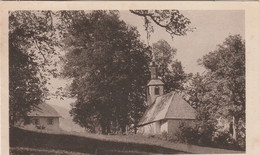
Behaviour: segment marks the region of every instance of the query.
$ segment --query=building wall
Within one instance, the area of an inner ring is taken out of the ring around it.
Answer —
[[[166,132],[170,135],[175,135],[175,134],[178,130],[180,125],[182,122],[189,126],[195,125],[194,124],[193,120],[177,120],[173,119],[171,120],[159,121],[148,124],[138,128],[138,133],[146,135],[151,134],[162,134],[160,133]]]
[[[167,132],[168,134],[168,121],[163,122],[161,124],[161,128],[160,126],[161,129],[160,130],[161,134],[163,132]]]
[[[153,123],[148,124],[138,128],[137,134],[138,133],[146,135],[151,134],[156,134],[158,131],[158,127],[159,127],[157,122],[153,122]]]
[[[40,128],[43,127],[42,129],[47,130],[60,130],[59,123],[59,118],[57,117],[31,117],[30,120],[30,124],[25,125],[25,128],[35,129],[39,129],[40,126]],[[48,119],[52,119],[52,124],[48,124]],[[35,121],[38,120],[38,123]]]
[[[143,126],[138,128],[138,133],[146,135],[151,134],[161,134],[163,131],[168,132],[168,122],[166,121],[156,121],[158,122],[154,122]]]

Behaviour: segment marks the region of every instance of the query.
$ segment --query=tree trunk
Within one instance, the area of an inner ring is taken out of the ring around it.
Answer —
[[[101,124],[101,132],[102,134],[106,134],[106,128],[104,124]]]
[[[237,141],[236,127],[236,123],[234,115],[233,117],[233,131],[232,136],[235,141]]]
[[[122,134],[124,134],[126,131],[126,123],[123,123],[120,125]]]
[[[108,135],[111,131],[110,130],[110,124],[108,122],[107,127],[107,133]]]
[[[135,134],[137,134],[137,127],[135,125],[134,130]]]
[[[107,134],[107,122],[103,119],[100,123],[102,131],[102,134]]]

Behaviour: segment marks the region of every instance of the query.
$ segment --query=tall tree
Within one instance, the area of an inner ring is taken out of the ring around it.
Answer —
[[[50,57],[52,57],[55,52],[54,48],[57,44],[54,29],[52,22],[52,13],[49,11],[14,11],[9,13],[9,92],[10,96],[9,101],[9,112],[10,125],[13,126],[22,119],[26,118],[27,114],[31,109],[33,107],[41,102],[44,98],[47,92],[45,85],[47,81],[46,75],[52,72],[54,73],[55,69],[50,68],[46,67],[50,62]]]
[[[152,47],[152,53],[154,61],[157,63],[159,76],[161,77],[165,84],[165,92],[176,91],[182,91],[183,89],[183,82],[184,84],[187,76],[184,71],[181,62],[177,60],[174,60],[174,57],[177,51],[176,49],[172,48],[168,42],[164,40],[159,40],[159,41],[153,44]]]
[[[223,44],[218,46],[218,49],[204,56],[202,60],[201,59],[201,64],[208,70],[210,75],[216,82],[214,93],[219,105],[217,113],[221,116],[225,116],[227,118],[231,118],[233,122],[233,136],[234,140],[237,140],[238,129],[239,125],[245,127],[245,44],[240,35],[235,35],[233,36],[229,36],[223,43]]]
[[[67,36],[65,41],[67,45],[66,61],[63,72],[65,76],[73,79],[70,91],[71,95],[77,98],[71,113],[74,117],[74,121],[87,128],[91,131],[95,131],[95,127],[98,125],[102,128],[102,133],[107,133],[117,128],[124,132],[127,124],[136,123],[143,106],[144,100],[143,91],[149,77],[148,69],[148,65],[150,61],[150,53],[146,50],[146,46],[141,42],[136,28],[126,25],[123,21],[119,20],[119,15],[115,12],[101,11],[94,11],[90,13],[79,11],[66,12],[71,21],[69,24]]]
[[[217,120],[221,118],[228,120],[232,125],[229,131],[233,136],[233,140],[239,144],[243,149],[245,145],[245,43],[240,35],[234,35],[226,38],[222,45],[218,45],[217,49],[204,56],[199,62],[203,66],[208,70],[202,75],[197,74],[190,79],[186,90],[188,95],[187,100],[193,107],[195,107],[198,113],[198,122],[199,120],[201,125],[206,130],[210,130],[211,136],[217,130],[216,125],[220,122]],[[207,125],[215,126],[213,128],[209,129]],[[230,137],[225,137],[226,141]]]
[[[92,34],[88,35],[88,34],[95,29],[81,29],[82,27],[79,18],[83,17],[84,19],[89,17],[81,15],[90,11],[80,11],[72,13],[64,11],[53,12],[51,11],[14,11],[9,14],[10,29],[9,34],[10,63],[9,67],[10,75],[10,123],[15,124],[13,123],[21,119],[20,118],[25,117],[32,107],[41,102],[43,98],[48,92],[45,86],[48,80],[48,74],[50,73],[56,76],[57,74],[55,66],[58,62],[55,62],[54,67],[49,67],[53,60],[55,55],[60,54],[57,50],[61,43],[63,43],[58,41],[63,37],[67,38],[66,34],[78,35],[78,37],[69,37],[66,39],[75,39],[69,41],[76,43],[85,43],[85,41],[93,40]],[[148,15],[153,17],[154,22],[158,25],[159,16],[171,23],[178,23],[177,19],[173,20],[173,15],[181,15],[176,11],[169,11],[148,11],[155,13]],[[175,35],[180,35],[182,30],[186,29],[186,26],[175,27],[171,24],[164,25],[159,21],[161,27],[163,27],[168,31],[176,32]],[[132,10],[131,12],[139,13],[138,17],[141,16],[151,20],[146,14],[140,14],[142,12]],[[140,95],[137,97],[136,93],[132,93],[135,102],[139,101]],[[70,31],[68,34],[69,27],[71,27],[71,23],[76,27],[75,31]],[[77,38],[84,38],[85,40],[81,42],[76,42]],[[108,11],[116,15],[119,11]],[[85,46],[81,44],[74,44],[81,48]],[[140,117],[140,113],[137,113],[134,118]],[[94,36],[99,39],[104,36]],[[179,16],[178,19],[184,19],[184,17]],[[178,21],[185,25],[185,21]],[[100,42],[95,42],[98,47]],[[143,89],[138,89],[138,93]],[[144,109],[140,107],[136,107],[138,109]],[[75,76],[79,73],[74,72]],[[20,102],[20,98],[24,99]],[[15,71],[20,70],[19,73]],[[88,22],[83,24],[89,24]],[[95,18],[94,20],[99,18]],[[135,105],[131,106],[135,107]],[[29,94],[31,95],[24,95]]]

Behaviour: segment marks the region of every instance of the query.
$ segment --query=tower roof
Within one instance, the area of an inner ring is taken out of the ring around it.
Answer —
[[[151,86],[154,85],[152,86],[160,85],[164,85],[164,83],[159,79],[152,79],[152,81],[151,79],[147,85],[147,86]]]

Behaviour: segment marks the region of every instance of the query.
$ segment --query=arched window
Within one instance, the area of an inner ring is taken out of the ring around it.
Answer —
[[[159,95],[159,87],[157,85],[155,88],[155,95]]]

